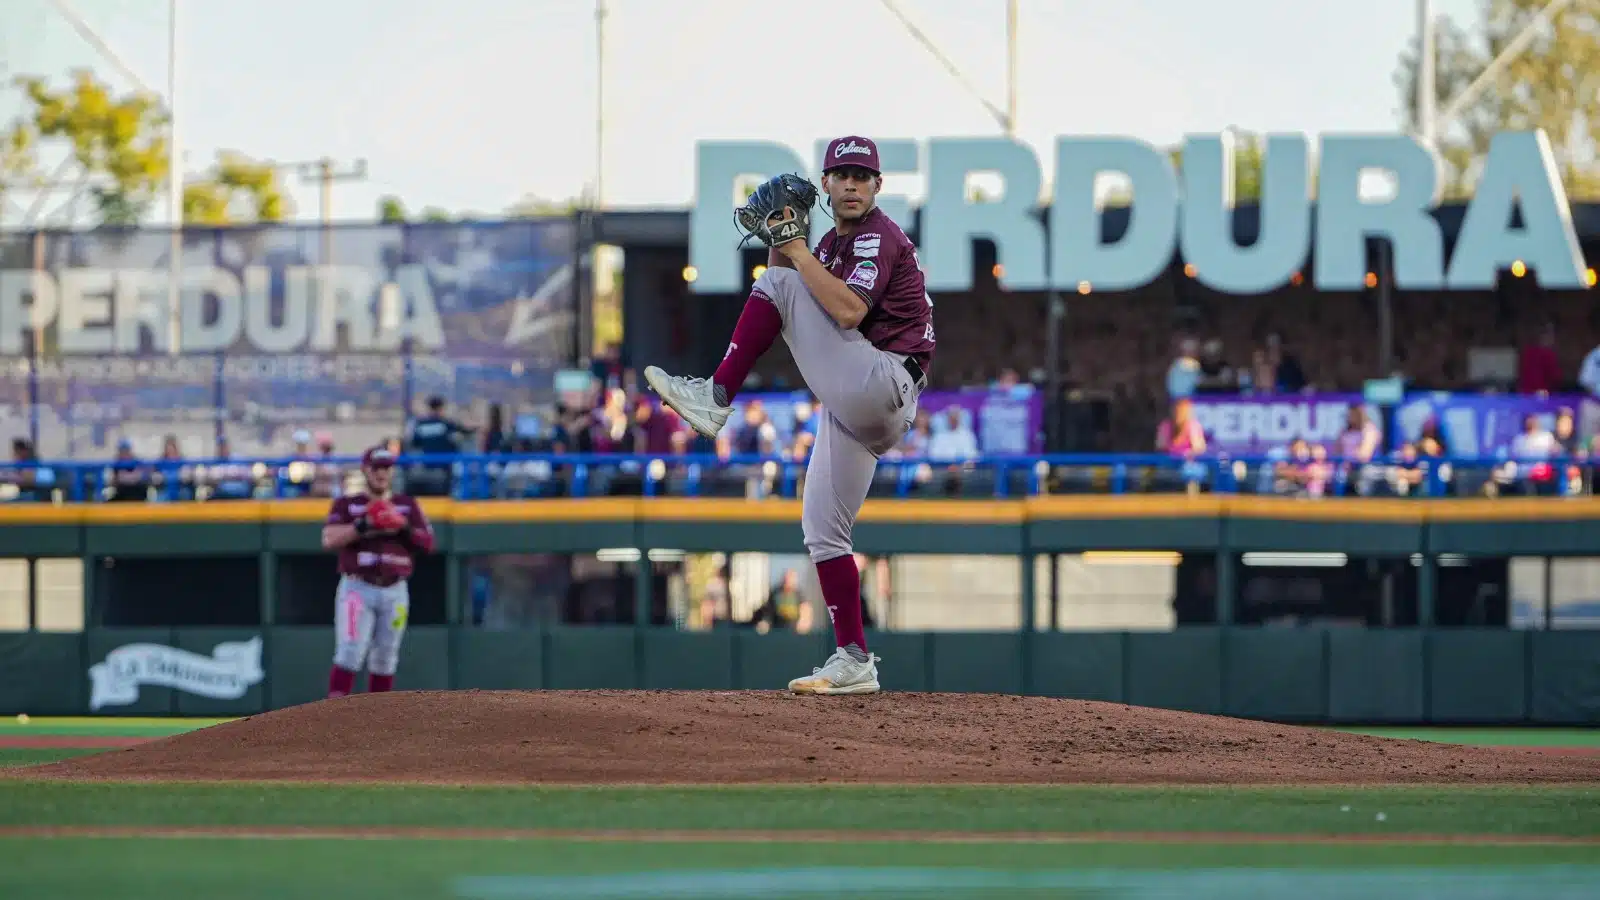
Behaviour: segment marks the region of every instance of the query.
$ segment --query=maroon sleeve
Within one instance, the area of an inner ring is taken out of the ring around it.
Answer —
[[[408,531],[404,533],[413,548],[422,553],[428,553],[433,551],[435,544],[435,538],[433,530],[423,511],[420,503],[415,498],[411,498],[408,515]]]
[[[349,500],[346,496],[334,499],[325,523],[329,525],[353,524],[354,519],[349,510]]]
[[[901,253],[899,246],[893,235],[886,235],[876,232],[866,232],[850,235],[843,280],[871,307],[876,306],[886,295]]]

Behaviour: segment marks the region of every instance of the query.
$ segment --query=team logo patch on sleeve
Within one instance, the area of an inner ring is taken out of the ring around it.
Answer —
[[[873,258],[879,255],[881,240],[880,234],[874,233],[867,233],[857,237],[853,246],[853,254],[858,258]]]
[[[869,291],[874,288],[878,275],[878,269],[875,264],[869,261],[861,261],[854,267],[846,281],[848,285],[857,286]]]

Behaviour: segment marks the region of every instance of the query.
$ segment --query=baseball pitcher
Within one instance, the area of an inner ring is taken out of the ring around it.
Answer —
[[[382,447],[369,449],[361,459],[368,492],[335,498],[322,533],[323,548],[337,551],[339,578],[334,613],[336,645],[329,682],[329,698],[340,697],[353,693],[356,676],[365,666],[371,693],[392,690],[409,611],[408,579],[413,572],[415,555],[431,552],[435,543],[433,531],[416,499],[391,492],[395,456]]]
[[[810,212],[818,189],[799,175],[780,175],[761,185],[735,213],[740,228],[769,246],[769,267],[753,286],[724,358],[711,379],[672,376],[654,366],[644,370],[648,384],[699,433],[714,438],[729,418],[731,403],[758,358],[782,335],[808,387],[821,403],[822,417],[803,488],[803,539],[816,568],[838,648],[822,667],[789,683],[791,692],[821,694],[859,694],[879,691],[877,657],[868,653],[862,618],[859,573],[853,557],[852,531],[881,455],[900,441],[913,421],[934,349],[933,306],[914,246],[895,223],[874,204],[883,182],[876,143],[858,135],[829,142],[821,178],[836,224],[820,240],[814,256],[807,244]]]

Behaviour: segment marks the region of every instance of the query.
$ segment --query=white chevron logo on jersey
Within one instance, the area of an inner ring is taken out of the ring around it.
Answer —
[[[881,235],[874,233],[860,235],[855,241],[852,253],[858,258],[869,258],[878,256],[881,240]]]

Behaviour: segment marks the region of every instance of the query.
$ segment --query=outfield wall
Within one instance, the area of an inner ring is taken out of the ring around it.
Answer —
[[[1571,724],[1600,724],[1600,632],[1415,629],[1279,629],[1194,627],[1170,632],[938,633],[877,632],[868,636],[887,689],[1036,694],[1297,722]],[[250,714],[323,698],[334,641],[330,627],[92,629],[78,634],[0,633],[0,713],[227,716]],[[397,689],[781,689],[788,679],[810,670],[829,650],[826,634],[759,634],[746,630],[683,632],[662,628],[598,627],[496,632],[467,627],[416,626],[406,636]]]
[[[1244,497],[1101,496],[978,501],[870,501],[856,532],[856,549],[868,554],[1009,556],[1017,559],[1018,627],[1008,631],[883,631],[871,635],[889,689],[1043,694],[1295,721],[1422,723],[1479,722],[1570,724],[1600,722],[1600,632],[1441,627],[1452,589],[1435,564],[1446,554],[1472,558],[1600,556],[1600,500],[1294,500]],[[0,557],[82,561],[85,631],[0,634],[0,712],[235,715],[321,698],[333,645],[327,617],[335,576],[319,541],[322,501],[0,507]],[[466,568],[473,555],[592,552],[604,548],[791,553],[801,546],[797,502],[609,498],[518,502],[425,501],[443,550],[418,567],[400,688],[778,688],[825,656],[828,636],[624,626],[556,627],[494,631],[466,626]],[[1045,630],[1040,619],[1039,561],[1052,553],[1160,551],[1213,560],[1216,625],[1185,625],[1171,631]],[[1417,628],[1249,627],[1236,624],[1242,552],[1331,553],[1403,561],[1413,580]],[[629,578],[636,622],[649,622],[664,589],[660,578]]]

